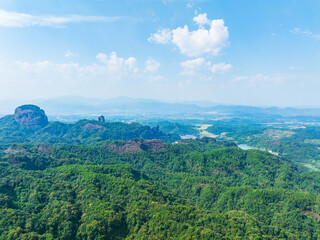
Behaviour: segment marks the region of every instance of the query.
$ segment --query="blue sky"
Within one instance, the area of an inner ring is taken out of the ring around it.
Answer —
[[[254,1],[250,0],[208,1],[157,0],[121,1],[97,0],[88,1],[80,0],[37,0],[1,0],[0,8],[0,99],[29,99],[50,98],[69,95],[87,97],[110,98],[120,96],[147,98],[169,101],[200,100],[208,100],[219,103],[267,106],[320,106],[320,21],[320,1],[310,1],[282,0],[276,1],[264,0]]]

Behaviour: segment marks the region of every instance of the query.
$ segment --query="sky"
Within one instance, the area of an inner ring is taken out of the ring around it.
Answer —
[[[106,99],[121,96],[176,102],[198,100],[208,100],[216,103],[259,106],[320,106],[320,0],[281,0],[277,1],[263,0],[256,1],[248,0],[118,0],[67,0],[0,0],[0,100],[4,101],[13,99],[26,100],[74,96],[101,98]]]

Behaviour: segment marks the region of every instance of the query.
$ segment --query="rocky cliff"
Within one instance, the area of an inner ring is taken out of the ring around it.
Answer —
[[[48,119],[44,111],[37,106],[33,105],[25,105],[18,107],[15,109],[14,118],[17,123],[21,126],[32,127],[32,126],[37,127],[43,127],[47,125],[48,123]]]

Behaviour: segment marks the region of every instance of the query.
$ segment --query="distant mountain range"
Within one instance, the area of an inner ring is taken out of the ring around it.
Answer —
[[[57,143],[84,144],[109,140],[129,140],[138,138],[147,140],[158,139],[165,142],[173,142],[181,139],[178,134],[169,134],[161,131],[158,126],[152,128],[148,126],[144,126],[138,123],[133,123],[129,124],[120,122],[104,122],[104,118],[99,118],[99,120],[81,120],[72,124],[57,122],[49,122],[45,112],[37,106],[33,105],[24,105],[19,107],[15,110],[13,115],[8,115],[0,119],[0,144],[22,143],[33,142],[53,144]]]
[[[167,114],[192,113],[200,113],[215,112],[223,114],[261,114],[287,116],[320,116],[320,108],[297,108],[261,107],[247,106],[223,105],[207,101],[194,101],[171,103],[148,99],[121,97],[108,99],[88,98],[67,96],[63,97],[50,99],[34,100],[29,104],[35,104],[46,110],[47,115],[52,115],[99,114],[110,113],[134,113],[138,114],[149,113]],[[29,103],[19,101],[0,101],[0,114],[3,115],[11,113],[16,106]]]

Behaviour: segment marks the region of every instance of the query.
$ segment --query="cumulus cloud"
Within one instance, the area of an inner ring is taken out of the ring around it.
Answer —
[[[206,61],[204,58],[198,58],[196,59],[190,60],[182,62],[179,64],[182,66],[183,70],[181,74],[186,75],[191,75],[197,73],[195,72],[203,71],[207,71],[210,67],[211,63]]]
[[[169,29],[160,29],[162,30],[158,30],[158,32],[151,35],[150,39],[149,37],[148,40],[150,42],[154,42],[160,44],[165,44],[170,42],[172,37],[172,31]]]
[[[211,66],[211,71],[214,73],[216,73],[223,72],[221,73],[231,70],[232,66],[231,64],[221,63],[217,63],[219,64],[215,64]]]
[[[127,71],[138,72],[137,63],[136,59],[133,57],[131,57],[127,59],[122,58],[117,56],[116,52],[112,52],[109,56],[103,53],[101,53],[97,54],[96,58],[102,63],[103,63],[105,68],[110,72],[114,72]]]
[[[0,26],[5,27],[12,27],[19,28],[37,26],[58,27],[68,23],[83,22],[109,22],[118,21],[124,17],[117,17],[95,16],[69,15],[67,16],[57,16],[45,15],[39,16],[22,13],[12,12],[10,11],[0,10]]]
[[[152,58],[151,58],[147,60],[145,64],[146,65],[145,70],[147,72],[154,72],[158,71],[160,66],[160,62],[159,62]]]
[[[200,14],[197,16],[193,18],[193,21],[197,23],[200,27],[202,27],[210,22],[208,18],[207,19],[207,15],[205,12],[204,14]]]
[[[86,65],[81,65],[77,63],[54,63],[50,61],[42,61],[33,63],[17,61],[16,63],[19,69],[30,73],[48,75],[61,75],[72,76],[76,79],[80,76],[90,78],[95,76],[106,77],[104,78],[110,77],[118,79],[126,75],[133,74],[137,74],[139,70],[137,66],[137,61],[134,57],[130,57],[127,59],[118,57],[116,53],[112,52],[109,56],[103,53],[98,53],[96,57],[100,63],[94,63]]]
[[[180,73],[183,75],[192,75],[196,73],[223,73],[228,71],[231,70],[232,66],[231,64],[221,63],[213,64],[209,61],[207,61],[203,58],[198,58],[196,59],[190,60],[182,62],[180,64],[183,69],[184,70]]]
[[[0,63],[0,71],[1,75],[0,82],[0,96],[10,98],[10,96],[16,96],[27,97],[33,95],[37,97],[53,97],[61,95],[74,95],[107,97],[131,94],[130,95],[138,97],[141,92],[141,88],[147,89],[145,94],[151,97],[165,84],[165,77],[161,76],[158,71],[160,63],[151,57],[145,62],[139,63],[137,59],[133,57],[128,57],[118,56],[116,52],[106,53],[97,53],[95,61],[85,64],[69,61],[60,62],[48,61],[49,60],[35,62],[21,61],[5,64]]]
[[[195,57],[203,54],[207,54],[216,55],[224,48],[229,44],[228,40],[229,36],[228,28],[226,27],[223,19],[209,20],[206,13],[200,14],[192,20],[200,27],[194,31],[190,31],[188,26],[180,27],[171,30],[167,29],[158,30],[158,32],[153,35],[147,40],[162,44],[165,44],[171,42],[179,48],[181,53],[191,57]]]
[[[108,62],[108,56],[106,54],[102,53],[98,53],[96,56],[97,59],[101,62],[107,64]]]

